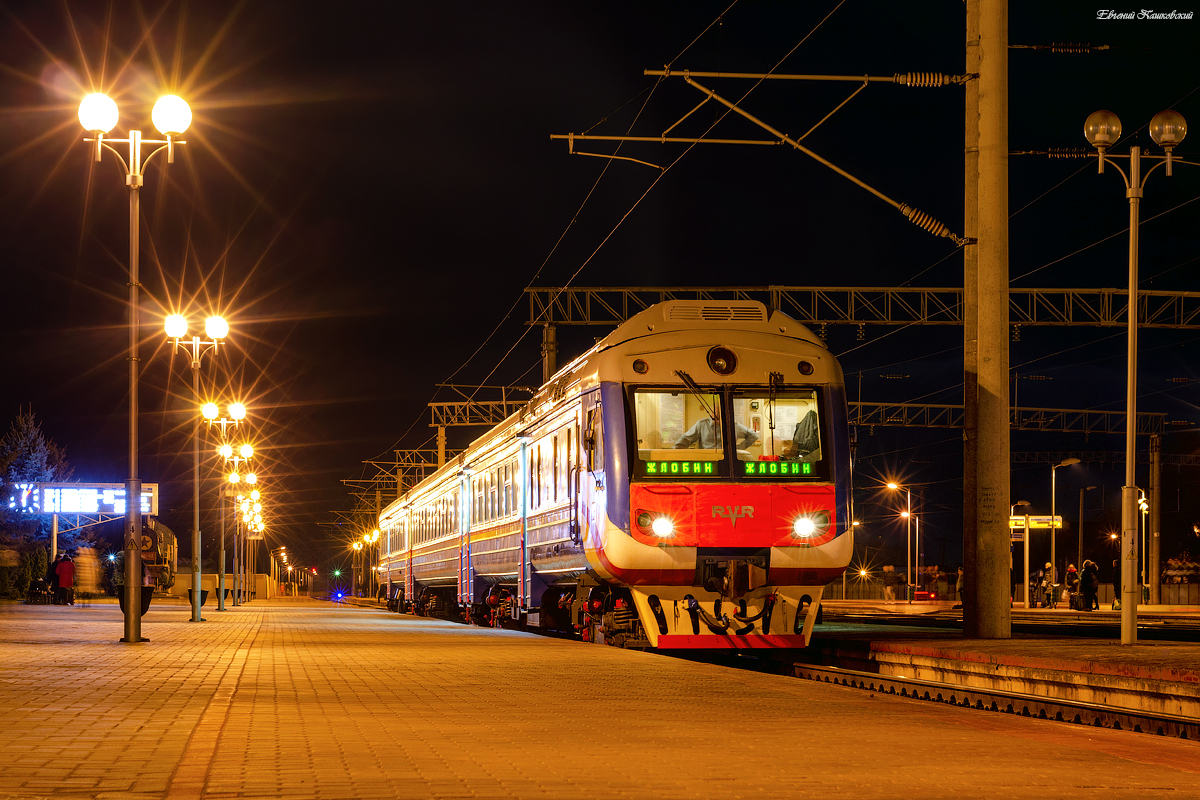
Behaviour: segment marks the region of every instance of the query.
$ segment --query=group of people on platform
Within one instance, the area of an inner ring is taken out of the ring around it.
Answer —
[[[74,605],[75,564],[69,553],[63,553],[56,557],[49,566],[46,577],[47,582],[52,590],[53,604],[62,605]]]
[[[1070,603],[1070,607],[1075,610],[1091,611],[1100,609],[1098,598],[1100,583],[1098,566],[1092,560],[1084,560],[1082,572],[1073,564],[1068,565],[1063,584],[1056,584],[1054,570],[1050,562],[1046,562],[1043,568],[1031,574],[1029,584],[1030,595],[1034,600],[1034,607],[1055,608],[1059,600],[1057,594],[1061,585],[1063,594],[1062,599]],[[1114,582],[1115,596],[1120,597],[1119,580],[1119,569]]]

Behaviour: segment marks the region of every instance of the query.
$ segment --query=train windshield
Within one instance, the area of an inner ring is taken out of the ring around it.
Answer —
[[[737,458],[741,463],[736,472],[738,476],[816,478],[824,471],[818,468],[823,459],[820,422],[818,412],[817,392],[813,390],[767,390],[756,388],[735,390],[733,398],[733,422],[739,434]],[[741,434],[743,429],[754,440],[743,448]]]
[[[640,389],[634,392],[634,411],[639,473],[648,477],[671,476],[686,477],[726,475],[722,398],[718,391],[702,388],[698,392],[685,389]]]

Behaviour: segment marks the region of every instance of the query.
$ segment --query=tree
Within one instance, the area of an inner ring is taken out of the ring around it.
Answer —
[[[43,433],[32,409],[27,411],[21,410],[11,424],[9,430],[0,440],[0,475],[5,485],[3,508],[0,512],[0,531],[9,544],[27,543],[48,536],[50,528],[48,517],[22,512],[18,499],[21,486],[39,482],[65,481],[71,478],[73,471],[66,459],[66,452]]]
[[[31,407],[29,411],[20,411],[10,426],[9,430],[0,441],[0,469],[7,484],[61,481],[69,480],[74,473],[66,458],[66,451],[44,435]]]

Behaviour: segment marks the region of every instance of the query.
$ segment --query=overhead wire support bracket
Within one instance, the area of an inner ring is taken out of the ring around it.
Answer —
[[[666,68],[659,70],[644,70],[643,75],[648,76],[667,77],[680,76],[686,79],[690,77],[767,80],[888,83],[916,88],[933,88],[952,85],[961,85],[977,77],[973,74],[953,75],[931,72],[918,72],[898,73],[891,76],[801,74],[776,73],[757,73],[673,70]]]
[[[958,236],[943,224],[921,211],[907,204],[895,200],[825,159],[787,135],[742,109],[733,103],[700,84],[686,74],[683,78],[687,83],[733,111],[767,131],[785,143],[805,154],[899,210],[906,218],[933,235],[951,239],[958,247],[975,243],[975,239]]]

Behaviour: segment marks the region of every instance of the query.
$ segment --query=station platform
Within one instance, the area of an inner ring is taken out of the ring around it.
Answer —
[[[866,604],[847,601],[826,604],[825,610],[834,621],[816,627],[806,660],[886,675],[911,677],[967,687],[1010,691],[1151,713],[1161,713],[1200,719],[1200,643],[1141,639],[1128,647],[1115,636],[1065,636],[1014,632],[1012,638],[999,640],[964,639],[960,630],[903,624],[870,624],[871,613],[891,615],[889,622],[896,623],[895,615],[909,615],[915,623],[924,615],[944,613],[952,604]],[[1119,625],[1120,611],[1075,612],[1068,609],[1015,609],[1013,620],[1051,620],[1061,624],[1076,621],[1109,629]],[[1194,608],[1149,607],[1139,607],[1139,625],[1152,626],[1167,624],[1171,620],[1200,619]],[[845,623],[853,615],[867,622]]]
[[[1044,798],[1050,787],[1082,787],[1108,799],[1168,793],[1190,796],[1200,775],[1200,742],[1080,726],[924,702],[714,663],[458,624],[300,598],[277,598],[220,612],[205,608],[206,623],[191,623],[186,605],[152,608],[143,619],[144,644],[120,644],[121,618],[115,605],[34,606],[0,602],[0,705],[6,710],[0,732],[0,798],[100,800],[459,798],[609,798],[848,797],[889,800],[918,786],[920,794],[1008,798]],[[954,646],[912,636],[889,640],[896,646]]]

